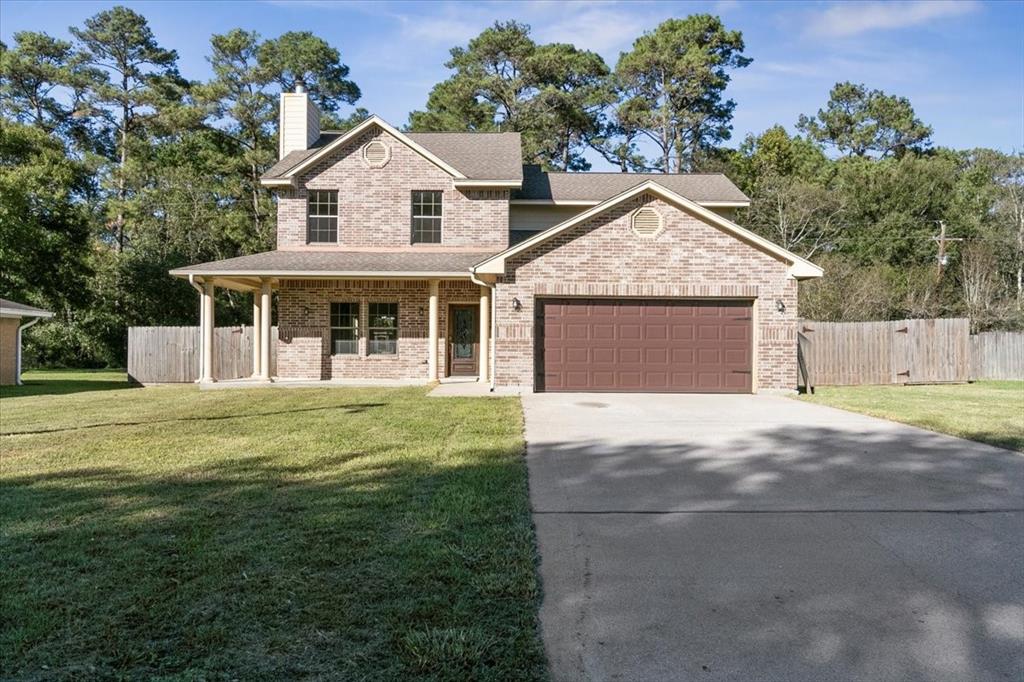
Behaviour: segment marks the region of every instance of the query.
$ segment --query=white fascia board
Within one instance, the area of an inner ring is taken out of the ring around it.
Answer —
[[[470,278],[470,270],[458,271],[284,271],[279,270],[251,271],[223,271],[219,272],[199,271],[190,271],[186,269],[176,269],[169,272],[172,276],[185,278],[191,275],[204,278],[259,277],[273,277],[281,279],[300,278],[352,278],[373,279],[406,278],[422,279],[437,278]]]
[[[509,204],[518,205],[555,206],[595,206],[602,202],[595,200],[560,200],[538,199],[512,199]]]
[[[505,188],[520,189],[522,185],[521,181],[509,180],[488,180],[466,179],[456,179],[452,182],[456,188],[467,187],[490,187]]]
[[[375,124],[429,161],[433,163],[456,179],[465,179],[464,175],[456,169],[398,130],[376,115],[373,115],[361,123],[322,148],[315,153],[284,173],[288,177],[292,177],[314,164],[340,146],[361,134]]]
[[[705,201],[695,202],[702,206],[710,208],[744,208],[750,206],[750,201],[719,201]]]
[[[47,311],[29,311],[12,308],[0,308],[0,317],[9,318],[21,318],[25,317],[36,318],[50,318],[54,316],[54,313]]]
[[[261,179],[260,184],[265,187],[294,187],[295,183],[294,178],[271,178],[269,179]]]
[[[539,199],[513,199],[509,202],[514,205],[560,206],[594,206],[603,202],[595,200],[561,200]],[[749,207],[750,201],[698,201],[694,203],[710,208],[742,208]]]

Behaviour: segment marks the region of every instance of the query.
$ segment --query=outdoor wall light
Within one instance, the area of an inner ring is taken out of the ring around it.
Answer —
[[[785,304],[784,303],[781,299],[777,299],[775,303],[776,308],[778,312],[783,313],[785,312],[786,308]]]
[[[512,306],[515,311],[520,311],[522,308],[522,304],[520,300],[516,297],[513,297],[512,302]]]

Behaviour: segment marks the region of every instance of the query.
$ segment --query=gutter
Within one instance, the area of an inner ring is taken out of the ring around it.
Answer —
[[[490,366],[489,371],[489,392],[494,393],[496,386],[496,286],[497,285],[485,282],[477,278],[475,271],[472,267],[470,270],[470,280],[477,285],[488,288],[491,292],[490,299],[491,308],[490,315],[490,338],[489,361]]]
[[[16,354],[15,381],[16,385],[22,385],[21,375],[22,371],[22,331],[38,323],[42,318],[38,317],[34,317],[31,321],[19,326],[16,333]]]

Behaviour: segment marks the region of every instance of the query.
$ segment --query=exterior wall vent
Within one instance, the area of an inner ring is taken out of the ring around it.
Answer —
[[[645,238],[653,238],[662,232],[663,228],[662,217],[654,208],[647,207],[643,207],[633,213],[631,221],[631,229],[637,236]]]
[[[388,145],[379,140],[372,140],[363,147],[362,152],[363,159],[370,168],[382,168],[390,161],[391,155],[391,151]]]

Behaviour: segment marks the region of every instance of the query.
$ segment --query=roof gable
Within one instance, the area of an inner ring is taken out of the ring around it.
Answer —
[[[504,274],[507,259],[525,251],[630,199],[646,192],[651,193],[694,214],[706,222],[788,264],[790,276],[799,279],[820,277],[824,272],[821,268],[764,238],[744,228],[716,213],[654,181],[647,180],[577,215],[475,265],[472,271],[477,274]]]
[[[325,132],[309,149],[292,151],[271,167],[260,179],[263,184],[269,186],[290,186],[300,173],[371,128],[376,126],[451,176],[457,185],[470,186],[499,185],[517,188],[522,184],[521,142],[519,133],[405,133],[395,128],[375,114],[346,132]]]
[[[276,177],[265,174],[261,180],[264,184],[279,185],[281,180],[287,180],[289,185],[297,175],[351,140],[362,134],[373,126],[377,126],[456,179],[467,179],[464,174],[429,150],[376,115],[372,115],[357,126],[310,150],[304,150],[310,154],[292,152],[275,166],[282,165],[293,153],[298,160]]]

